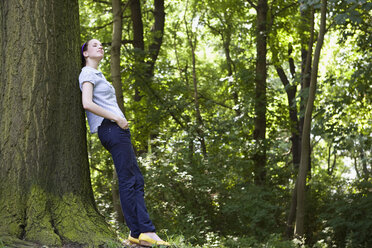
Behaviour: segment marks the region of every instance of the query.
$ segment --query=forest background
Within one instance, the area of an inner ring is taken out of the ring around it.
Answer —
[[[305,107],[309,94],[310,79],[305,78],[315,69],[313,64],[306,73],[306,57],[316,45],[321,28],[321,1],[244,1],[240,0],[180,1],[156,1],[119,1],[121,22],[120,59],[120,82],[125,113],[131,124],[132,138],[146,182],[146,200],[157,227],[170,235],[183,235],[186,241],[196,244],[232,247],[247,247],[267,242],[280,242],[284,237],[293,238],[295,218],[293,214],[293,193],[299,173]],[[371,230],[372,226],[371,172],[371,41],[371,4],[366,1],[328,1],[323,47],[321,51],[311,126],[306,187],[303,234],[308,245],[347,247],[365,247],[372,242]],[[117,56],[112,50],[118,18],[113,3],[104,1],[80,1],[81,36],[83,41],[93,37],[104,43],[106,54]],[[113,170],[109,154],[102,148],[96,136],[89,135],[89,154],[93,186],[101,211],[116,224],[111,188]],[[114,81],[112,58],[108,55],[101,68],[110,81]],[[264,38],[267,50],[262,52],[259,46]]]
[[[130,124],[132,139],[139,165],[145,177],[145,197],[150,215],[161,235],[180,247],[368,247],[372,242],[372,170],[371,163],[372,123],[371,86],[372,2],[365,0],[207,0],[203,1],[191,0],[79,0],[80,44],[94,37],[103,43],[106,55],[100,69],[115,88],[118,100]],[[6,131],[22,111],[13,105],[13,112],[1,112],[0,173],[0,248],[11,243],[3,233],[44,244],[88,244],[110,234],[89,207],[89,187],[83,183],[89,176],[72,164],[66,170],[47,165],[48,170],[39,170],[44,162],[38,157],[43,146],[37,145],[31,159],[9,155],[17,141],[15,131],[8,136]],[[124,238],[128,234],[120,210],[115,173],[110,155],[101,145],[96,134],[87,133],[90,179],[96,206],[107,222]],[[52,107],[49,111],[35,111],[36,128],[43,135],[27,136],[24,143],[46,137],[45,147],[52,145],[70,152],[77,150],[71,157],[60,151],[61,160],[72,161],[78,156],[77,164],[84,164],[85,153],[81,149],[55,144],[83,138],[86,129],[75,129],[56,137],[48,126],[51,119],[62,120],[60,131],[67,125],[79,126],[79,119],[72,124]],[[1,88],[3,93],[0,106],[2,110],[18,97],[6,98],[13,88],[5,82],[15,74],[8,65],[5,46],[9,35],[0,37],[2,63]],[[7,171],[19,176],[21,165],[12,169],[11,164],[33,161],[35,153],[37,164],[25,172],[29,178],[25,186],[20,180],[12,184]],[[75,9],[74,1],[52,1],[64,6],[50,10],[62,21],[71,6],[71,14]],[[89,217],[97,228],[86,225],[95,235],[93,239],[80,234],[85,232],[75,228]],[[53,105],[70,90],[72,102],[77,102],[79,91],[74,77],[76,88],[66,86]],[[58,43],[70,53],[69,38],[74,46],[78,39],[72,32]],[[2,26],[11,14],[11,6],[1,2]],[[88,215],[70,211],[79,209],[80,194]],[[32,25],[43,31],[46,14]],[[40,68],[54,67],[43,63],[51,58],[38,60]],[[71,18],[71,31],[78,27],[77,19]],[[19,184],[29,196],[18,196]],[[31,187],[36,182],[50,192]],[[78,76],[74,61],[71,76]],[[50,195],[63,195],[63,203]],[[31,124],[25,129],[20,123],[19,130],[33,130]],[[42,92],[43,86],[36,85],[34,92]],[[11,208],[24,201],[25,208]],[[37,181],[45,177],[52,178],[45,183]],[[30,17],[41,12],[30,10]],[[61,168],[70,163],[61,161]],[[6,28],[2,28],[2,34],[8,33]],[[70,112],[78,112],[75,105]],[[55,190],[52,185],[63,185]]]

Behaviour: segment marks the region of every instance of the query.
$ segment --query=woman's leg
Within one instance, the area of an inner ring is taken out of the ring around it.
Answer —
[[[150,219],[146,207],[144,199],[144,180],[137,163],[133,148],[131,143],[129,130],[124,130],[122,129],[114,123],[108,123],[105,125],[101,125],[98,131],[100,140],[105,147],[112,155],[115,166],[118,176],[120,199],[124,216],[126,221],[126,223],[131,231],[131,237],[138,238],[140,233],[149,232],[155,232],[155,228]]]

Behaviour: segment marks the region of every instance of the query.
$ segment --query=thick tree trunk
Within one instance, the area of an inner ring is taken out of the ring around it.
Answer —
[[[71,243],[96,245],[101,244],[108,238],[115,238],[113,233],[95,207],[90,181],[86,142],[85,118],[81,103],[81,95],[77,80],[80,71],[79,60],[79,21],[78,2],[61,0],[43,1],[41,0],[0,1],[0,20],[1,24],[0,45],[1,63],[0,88],[1,92],[0,105],[0,236],[11,236],[53,246]]]
[[[253,157],[254,162],[255,184],[264,184],[266,176],[266,143],[265,139],[266,133],[266,108],[267,104],[266,93],[266,84],[267,70],[266,65],[267,43],[267,13],[268,9],[267,0],[258,0],[256,9],[257,11],[257,18],[256,22],[257,24],[256,47],[256,56],[257,56],[255,81],[256,85],[255,98],[255,113],[256,117],[255,119],[254,138],[257,144],[257,150]]]
[[[113,24],[112,40],[111,51],[111,76],[113,85],[115,89],[117,101],[119,106],[124,114],[124,106],[122,84],[121,78],[120,57],[121,42],[122,32],[122,7],[121,0],[112,0]],[[124,218],[119,197],[118,183],[118,179],[115,168],[113,174],[112,196],[113,200],[113,204],[116,214],[116,220],[120,223],[124,223]]]
[[[326,22],[327,4],[327,0],[322,0],[321,13],[321,20],[319,34],[316,45],[313,62],[311,76],[310,86],[308,100],[306,106],[304,125],[302,136],[302,144],[301,159],[298,177],[297,180],[297,208],[296,217],[295,236],[303,237],[305,233],[305,227],[304,223],[305,215],[305,194],[306,178],[309,166],[310,142],[311,122],[312,116],[312,112],[315,99],[317,78],[318,74],[318,68],[320,57],[321,50],[323,43],[326,30]]]

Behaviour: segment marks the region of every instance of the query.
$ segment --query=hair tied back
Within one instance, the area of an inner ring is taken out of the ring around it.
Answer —
[[[85,44],[86,46],[86,41],[82,46],[81,51],[82,56],[83,55]]]

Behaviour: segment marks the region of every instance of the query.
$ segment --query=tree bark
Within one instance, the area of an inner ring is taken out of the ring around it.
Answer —
[[[257,151],[253,156],[254,164],[255,184],[264,184],[266,176],[266,143],[265,139],[266,133],[266,105],[267,107],[266,88],[267,67],[266,63],[267,45],[267,15],[268,7],[267,0],[258,0],[256,9],[257,13],[257,17],[256,22],[257,26],[256,43],[256,70],[255,81],[256,85],[255,94],[255,117],[254,138],[257,144]]]
[[[106,239],[115,237],[96,208],[91,187],[87,152],[85,120],[81,102],[81,94],[77,81],[80,69],[80,61],[79,19],[78,2],[61,0],[42,1],[19,0],[21,1],[0,1],[1,36],[1,64],[0,87],[1,91],[0,112],[0,234],[53,246],[59,246],[72,243],[96,245],[103,244]]]
[[[301,65],[301,92],[302,92],[300,104],[300,111],[301,113],[305,111],[306,104],[307,98],[303,95],[305,91],[309,89],[310,82],[311,64],[314,39],[314,10],[312,9],[309,11],[301,11],[301,20],[299,30],[302,44],[301,53],[302,62]],[[298,171],[301,158],[302,142],[302,135],[303,131],[304,117],[300,113],[300,117],[298,121],[297,120],[298,133],[296,137],[292,132],[292,145],[293,161],[295,172],[298,176]],[[297,181],[296,183],[292,195],[289,214],[287,220],[287,228],[286,232],[288,237],[292,236],[294,232],[293,223],[295,222],[297,209]],[[289,61],[292,75],[293,73],[293,61]],[[308,162],[310,165],[310,152],[308,155]],[[310,33],[310,36],[307,36],[307,33]],[[310,148],[310,140],[308,145]],[[295,143],[297,144],[295,147]]]
[[[295,85],[291,85],[282,67],[280,66],[275,66],[277,72],[282,82],[287,94],[288,106],[290,120],[291,126],[291,138],[292,146],[291,150],[294,170],[298,171],[301,155],[300,142],[299,127],[299,123],[297,115],[296,96],[296,89]],[[297,183],[293,190],[291,199],[290,208],[287,219],[286,225],[287,225],[286,229],[286,233],[287,237],[291,237],[293,234],[293,223],[295,219],[296,214],[297,192]],[[273,57],[277,54],[273,51]],[[293,76],[296,73],[292,72]]]
[[[143,74],[144,70],[141,65],[144,63],[144,47],[143,30],[143,26],[141,8],[140,0],[130,0],[131,17],[133,30],[133,41],[135,61],[134,71],[135,75],[135,90],[134,101],[139,102],[142,98],[141,94],[139,90],[139,85],[142,80],[141,75]]]
[[[300,112],[304,114],[300,115],[299,126],[300,133],[302,136],[304,125],[304,121],[305,115],[306,105],[308,101],[308,94],[305,93],[309,91],[312,69],[312,59],[314,39],[314,35],[315,29],[314,24],[314,7],[309,10],[300,12],[302,17],[301,22],[302,27],[300,28],[301,34],[300,36],[302,41],[303,41],[301,54],[302,56],[301,91],[302,92],[300,104]],[[310,160],[310,152],[308,157],[309,163],[309,170],[311,165]],[[310,32],[310,36],[308,38],[307,33]],[[305,42],[308,41],[308,44]],[[310,142],[308,145],[310,146]]]
[[[277,72],[285,89],[287,94],[288,108],[290,120],[291,134],[291,138],[292,146],[291,150],[293,163],[294,168],[298,169],[299,166],[301,153],[300,146],[299,123],[297,115],[296,96],[296,85],[291,85],[282,67],[278,65],[279,66],[275,66]]]
[[[119,106],[124,114],[124,106],[122,84],[121,78],[120,55],[121,44],[122,32],[122,5],[121,0],[112,0],[113,24],[112,40],[111,49],[111,66],[110,64],[112,82],[115,89],[116,94],[116,98]],[[118,183],[118,179],[115,168],[113,171],[112,197],[113,201],[113,206],[117,215],[116,216],[116,220],[120,223],[124,223],[124,218],[119,197]]]
[[[311,123],[313,107],[315,99],[317,79],[318,73],[318,68],[320,57],[321,50],[323,43],[326,30],[326,22],[327,4],[327,0],[322,0],[321,11],[321,20],[319,33],[314,54],[311,76],[310,86],[308,100],[306,105],[306,109],[305,113],[303,133],[302,134],[301,159],[298,177],[297,180],[297,208],[296,217],[295,236],[303,237],[305,233],[305,200],[305,190],[307,173],[309,168],[309,159],[308,159],[310,152],[310,141]]]
[[[154,0],[154,23],[151,29],[151,38],[152,42],[148,44],[148,48],[146,51],[143,33],[144,28],[143,26],[141,8],[141,2],[138,0],[133,0],[130,2],[131,14],[131,18],[133,25],[133,36],[134,40],[133,44],[134,48],[134,61],[135,59],[134,71],[135,85],[134,83],[135,92],[134,99],[135,103],[134,112],[136,121],[141,122],[141,127],[137,126],[138,133],[141,133],[142,139],[138,140],[141,144],[142,152],[145,152],[148,147],[148,139],[156,136],[156,132],[153,127],[154,123],[149,122],[148,119],[149,113],[154,110],[153,105],[150,104],[151,100],[150,99],[162,100],[154,89],[152,88],[151,83],[153,79],[155,64],[162,44],[165,21],[164,0]],[[140,104],[142,98],[146,99],[141,102]]]
[[[120,108],[124,113],[124,106],[122,86],[121,76],[120,57],[121,42],[122,34],[122,7],[121,0],[112,0],[113,24],[112,40],[111,47],[111,65],[110,63],[111,71],[111,76],[113,85],[115,89],[117,101]]]
[[[150,65],[149,68],[149,73],[152,79],[153,75],[154,67],[159,54],[163,39],[165,20],[164,0],[154,0],[154,18],[155,20],[151,30],[153,41],[150,45],[149,47],[149,51],[150,59],[148,63]]]

